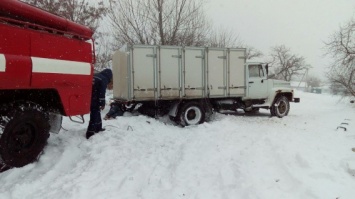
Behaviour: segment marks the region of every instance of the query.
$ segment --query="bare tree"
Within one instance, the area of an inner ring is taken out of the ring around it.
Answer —
[[[213,30],[209,31],[211,32],[208,38],[208,44],[206,44],[207,46],[212,47],[240,47],[243,45],[239,38],[239,36],[235,35],[235,34],[232,29],[227,30],[227,29],[223,27],[219,27],[218,29],[214,31]]]
[[[327,54],[331,56],[334,60],[329,71],[327,75],[332,85],[332,90],[344,90],[340,93],[343,95],[350,95],[355,96],[355,34],[355,20],[353,19],[343,26],[331,36],[330,42],[326,43],[327,50]]]
[[[57,0],[20,0],[22,1],[29,4],[47,11],[59,15],[60,11],[62,8],[61,2]]]
[[[290,49],[285,47],[284,45],[280,45],[282,46],[277,46],[273,47],[270,56],[272,57],[272,61],[271,63],[275,68],[275,76],[277,79],[281,79],[286,81],[290,81],[291,80],[293,76],[301,74],[301,72],[305,71],[306,69],[310,68],[310,65],[307,65],[304,57],[295,55],[291,53]]]
[[[230,46],[234,46],[238,45],[238,37],[234,36],[232,32],[223,30],[214,32],[204,13],[203,6],[204,0],[143,0],[125,0],[115,1],[111,0],[110,11],[108,15],[112,23],[115,41],[117,42],[117,48],[124,44],[147,44],[170,45],[203,46],[219,47]]]
[[[246,54],[247,60],[251,60],[257,58],[263,57],[263,53],[259,50],[255,48],[250,46],[246,46],[247,51]]]
[[[355,70],[354,66],[350,66],[352,67],[334,67],[328,72],[327,76],[331,83],[332,90],[335,90],[340,91],[335,93],[340,93],[345,96],[352,95],[350,96],[355,96]]]
[[[108,46],[107,39],[103,38],[108,35],[99,31],[98,32],[99,23],[104,15],[108,12],[108,8],[104,6],[103,0],[96,1],[94,5],[88,0],[68,0],[64,1],[58,0],[21,0],[30,4],[58,15],[77,23],[90,27],[95,33],[94,36],[95,40],[98,41],[96,47],[96,58],[95,69],[99,70],[107,66],[107,64],[111,58],[107,53]]]
[[[98,28],[100,19],[105,15],[107,11],[107,7],[105,7],[102,0],[96,1],[96,4],[90,4],[88,0],[68,0],[64,1],[58,0],[21,0],[30,4],[48,11],[52,13],[56,14],[72,21],[89,27],[94,31]]]
[[[112,40],[110,34],[107,32],[99,32],[95,35],[97,35],[97,39],[95,40],[96,46],[96,55],[95,70],[101,71],[102,69],[107,68],[111,65],[112,55],[113,52],[112,47]]]

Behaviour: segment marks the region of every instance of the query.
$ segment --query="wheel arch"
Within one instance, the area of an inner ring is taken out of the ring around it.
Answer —
[[[276,94],[274,98],[272,103],[270,104],[272,105],[276,102],[279,97],[284,96],[290,101],[292,101],[293,97],[293,93],[291,92],[286,92],[276,91]]]
[[[37,104],[41,105],[44,109],[50,112],[57,113],[64,115],[64,109],[58,91],[54,89],[19,89],[17,90],[1,90],[0,93],[0,105],[5,104],[11,103],[17,101],[30,101]]]
[[[208,98],[205,98],[201,99],[182,99],[175,102],[173,104],[170,109],[169,114],[171,116],[176,117],[179,111],[179,110],[184,104],[192,102],[195,102],[200,104],[205,112],[206,113],[212,113],[212,106],[210,100]]]

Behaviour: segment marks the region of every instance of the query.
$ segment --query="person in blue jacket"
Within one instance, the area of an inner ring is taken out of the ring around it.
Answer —
[[[102,126],[101,114],[100,112],[104,109],[106,101],[105,102],[105,97],[106,89],[112,90],[112,70],[110,69],[105,69],[98,74],[94,74],[92,90],[91,104],[90,111],[90,119],[88,128],[86,134],[86,138],[88,139],[93,135],[100,132],[105,130]]]

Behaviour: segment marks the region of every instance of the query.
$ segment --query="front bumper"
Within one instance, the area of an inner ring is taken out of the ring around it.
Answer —
[[[293,102],[298,103],[300,102],[300,98],[293,98]]]

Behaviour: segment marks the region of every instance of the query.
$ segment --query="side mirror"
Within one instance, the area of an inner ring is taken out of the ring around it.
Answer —
[[[265,66],[266,72],[267,77],[269,72],[268,69],[269,68],[268,64]]]

